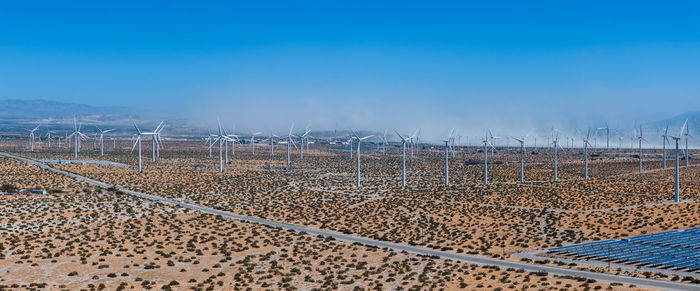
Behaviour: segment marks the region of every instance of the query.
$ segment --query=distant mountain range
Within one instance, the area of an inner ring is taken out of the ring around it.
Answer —
[[[680,128],[687,119],[692,136],[699,132],[700,126],[700,111],[696,111],[694,112],[689,112],[683,113],[666,120],[663,120],[651,123],[652,126],[662,128],[669,125],[669,132],[675,133],[675,131],[680,130]]]
[[[6,120],[9,119],[36,119],[59,118],[63,118],[86,115],[109,115],[113,116],[130,114],[130,110],[125,107],[103,107],[72,103],[68,103],[45,100],[27,100],[9,99],[7,100],[0,100],[0,119]]]
[[[134,128],[130,120],[135,120],[140,126],[153,127],[161,120],[139,118],[137,111],[127,107],[109,106],[100,106],[44,100],[27,100],[9,99],[0,101],[0,127],[3,132],[24,132],[28,128],[32,128],[38,124],[49,125],[53,128],[70,129],[73,125],[73,117],[77,116],[80,123],[87,126],[114,127],[126,132]],[[660,131],[668,125],[670,134],[679,130],[685,120],[689,122],[691,134],[695,136],[700,136],[700,111],[683,113],[665,120],[653,121],[644,123],[644,131],[649,134]],[[196,126],[196,121],[184,119],[166,120],[168,132],[182,134],[199,134],[203,129]],[[611,128],[611,135],[629,134],[633,128]],[[335,133],[328,131],[326,132],[316,132],[315,136],[341,136],[350,134],[346,132]]]

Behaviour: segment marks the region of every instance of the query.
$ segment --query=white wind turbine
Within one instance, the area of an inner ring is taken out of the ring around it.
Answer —
[[[77,120],[78,119],[74,118],[74,132],[66,138],[73,138],[74,140],[74,159],[77,160],[78,158],[78,153],[80,150],[80,140],[83,139],[87,140],[87,136],[80,132],[81,127],[82,126],[77,124]]]
[[[292,134],[294,126],[293,122],[288,133],[289,134],[285,137],[287,140],[287,170],[291,169],[291,147],[293,144],[296,148],[296,146],[294,143],[293,138],[296,137],[296,136]]]
[[[305,131],[300,137],[301,146],[300,149],[300,159],[303,160],[303,156],[305,144],[307,143],[307,139],[310,133],[310,131],[307,126],[305,129]]]
[[[557,182],[559,181],[558,176],[558,149],[564,150],[559,143],[559,141],[558,130],[554,129],[554,131],[556,134],[553,138],[553,142],[552,142],[554,149],[554,181]]]
[[[215,136],[215,135],[212,134],[210,130],[208,130],[208,134],[205,141],[205,145],[209,148],[209,152],[208,156],[211,160],[212,157],[212,153],[211,146],[213,140]]]
[[[688,140],[691,135],[690,132],[687,118],[686,120],[686,131],[684,135],[685,135],[685,166],[688,167],[689,165],[689,159],[688,144]]]
[[[156,162],[156,156],[158,155],[159,149],[161,143],[160,136],[160,132],[165,125],[163,121],[161,121],[154,131],[150,132],[144,132],[141,134],[146,135],[150,135],[152,138],[152,162]]]
[[[686,120],[683,125],[680,131],[678,136],[668,136],[671,138],[675,141],[675,172],[674,195],[674,201],[676,202],[680,202],[679,187],[679,143],[683,134],[685,133],[683,133],[686,128],[688,121]]]
[[[608,152],[609,148],[609,136],[610,130],[607,121],[605,121],[605,127],[597,128],[596,133],[599,130],[604,130],[606,133],[606,153]]]
[[[402,187],[406,187],[406,144],[410,142],[413,137],[414,136],[408,136],[405,138],[395,130],[394,130],[401,140],[402,144]],[[384,138],[386,138],[385,135]]]
[[[494,144],[496,139],[500,139],[502,137],[498,136],[493,136],[492,132],[489,130],[488,129],[489,138],[490,136],[491,150],[491,156],[493,157],[495,149],[495,146],[492,144]]]
[[[150,132],[142,132],[138,127],[132,119],[132,122],[137,132],[135,141],[132,147],[131,152],[138,146],[138,172],[142,172],[142,165],[141,146],[142,136],[152,136],[152,161],[155,162],[156,152],[156,148],[160,142],[159,139],[160,139],[159,134],[162,129],[164,125],[164,122],[162,122],[158,125],[154,131]]]
[[[588,171],[588,147],[591,146],[590,141],[589,143],[590,133],[590,129],[588,129],[587,135],[585,139],[584,140],[584,178],[587,179],[589,178]]]
[[[46,135],[48,144],[48,148],[51,148],[51,142],[52,136],[51,138],[51,133],[52,133],[54,132],[50,130],[49,131],[47,127],[47,133]]]
[[[359,137],[353,130],[352,132],[355,138],[358,140],[357,145],[357,153],[356,180],[356,187],[359,188],[361,187],[360,170],[360,156],[361,142],[374,136],[375,135],[371,135],[363,137]]]
[[[218,142],[219,148],[219,173],[223,172],[223,163],[224,165],[223,157],[223,153],[228,151],[223,149],[223,144],[227,143],[228,141],[232,140],[225,132],[222,128],[220,123],[217,118],[218,128],[218,135],[216,135],[213,141],[210,146],[210,147],[214,145],[214,144]]]
[[[667,169],[667,162],[666,145],[669,144],[670,146],[668,131],[668,125],[667,125],[664,130],[664,134],[662,135],[663,139],[663,150],[662,154],[663,160],[663,168],[664,170]]]
[[[279,138],[281,136],[276,135],[271,128],[270,133],[270,141],[271,153],[270,151],[271,156],[274,156],[274,150],[275,146],[274,139],[275,137]]]
[[[239,142],[240,144],[240,138],[238,135],[234,134],[235,132],[235,125],[234,127],[234,133],[225,135],[229,138],[229,139],[231,142],[231,152],[232,156],[235,156],[235,146],[236,142]],[[227,163],[228,161],[228,150],[226,147],[226,153],[227,151],[226,158]],[[227,145],[228,142],[224,143]]]
[[[100,147],[100,156],[103,157],[104,155],[103,148],[104,138],[104,134],[108,133],[114,130],[115,129],[104,130],[104,131],[97,127],[97,128],[100,133],[99,137]]]
[[[254,132],[250,133],[251,137],[251,143],[252,155],[255,155],[255,136],[261,134],[262,132]]]
[[[34,150],[34,146],[35,136],[34,132],[41,126],[39,125],[37,125],[34,129],[30,130],[28,130],[29,132],[29,143],[32,153]]]
[[[140,174],[142,171],[142,159],[141,155],[142,151],[141,150],[141,137],[143,134],[138,127],[134,121],[132,119],[132,122],[137,132],[131,151],[132,152],[137,145],[138,147],[138,165],[137,170]]]
[[[233,127],[232,134],[227,134],[227,138],[228,136],[230,140],[232,145],[231,151],[231,155],[234,156],[235,156],[235,146],[236,142],[239,142],[240,144],[240,136],[236,135],[235,133],[236,129],[235,124]],[[226,161],[228,164],[228,151],[227,146],[228,142],[225,143],[226,147],[226,153],[227,151],[226,157]]]
[[[490,129],[485,135],[482,141],[484,145],[483,151],[484,155],[484,184],[489,184],[488,177],[488,149],[489,145],[492,149],[494,147],[493,146],[489,140]]]
[[[387,138],[387,130],[385,130],[383,135],[382,138],[382,154],[386,154]]]
[[[454,129],[452,129],[449,134],[448,139],[443,141],[445,144],[445,161],[444,170],[445,172],[444,177],[445,181],[445,185],[448,186],[450,185],[449,180],[449,154],[451,145],[450,145],[454,140],[453,133],[454,135]]]
[[[519,142],[520,144],[521,151],[520,152],[520,182],[525,182],[524,173],[524,152],[525,146],[524,146],[527,136],[527,135],[520,138],[510,137],[513,139]]]
[[[642,153],[643,155],[642,148],[642,144],[643,140],[645,142],[647,141],[643,138],[642,127],[640,124],[640,130],[638,138],[639,146],[639,173],[641,173],[643,172],[642,163]]]

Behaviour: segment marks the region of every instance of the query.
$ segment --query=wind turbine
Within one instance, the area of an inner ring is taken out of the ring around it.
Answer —
[[[556,132],[556,136],[553,136],[554,157],[554,181],[558,183],[558,149],[561,148],[563,152],[564,150],[559,143],[559,139],[558,132],[555,128],[554,131]]]
[[[155,162],[156,160],[157,151],[159,151],[159,147],[161,142],[160,139],[160,132],[164,126],[164,121],[161,121],[154,131],[150,132],[143,132],[142,135],[150,135],[152,138],[152,162]]]
[[[30,130],[29,131],[29,142],[31,149],[32,153],[34,150],[34,143],[35,137],[34,133],[40,126],[41,125],[37,125],[34,129]]]
[[[279,136],[274,133],[271,128],[270,135],[270,142],[271,150],[270,155],[273,156],[274,156],[274,146],[275,148],[274,139],[275,137],[279,138]]]
[[[80,150],[80,140],[83,139],[87,139],[87,136],[80,132],[81,127],[82,126],[77,124],[77,120],[74,116],[74,132],[69,136],[66,138],[74,138],[74,159],[77,160],[78,158],[78,153]]]
[[[494,144],[496,139],[500,139],[502,137],[498,136],[493,136],[492,132],[489,130],[488,129],[489,138],[490,136],[491,150],[491,156],[493,157],[495,149]]]
[[[305,129],[305,131],[300,137],[301,144],[300,151],[300,159],[303,160],[303,155],[305,143],[308,141],[306,139],[308,138],[310,131],[307,126]]]
[[[361,141],[368,139],[374,136],[375,135],[371,135],[363,137],[359,137],[353,130],[352,132],[355,138],[358,140],[357,145],[357,155],[356,180],[356,187],[359,188],[361,187],[360,178],[360,157]]]
[[[525,146],[524,146],[527,135],[520,138],[510,137],[513,139],[519,142],[520,144],[521,151],[520,152],[520,182],[525,182],[524,173],[524,152]]]
[[[295,137],[292,133],[294,126],[293,122],[290,128],[288,136],[286,136],[287,142],[287,169],[290,169],[291,161],[291,146],[293,145],[296,147],[295,143],[294,145],[293,137]]]
[[[240,142],[240,137],[234,133],[236,129],[235,124],[233,127],[232,134],[228,134],[227,137],[229,137],[230,140],[232,145],[231,152],[232,156],[235,156],[235,146],[236,142]],[[226,160],[228,163],[228,149],[226,148]],[[227,147],[228,142],[225,142],[226,146]]]
[[[445,173],[445,177],[444,175],[445,181],[445,186],[449,186],[450,185],[449,180],[449,155],[451,144],[454,140],[453,136],[454,132],[454,129],[452,129],[449,135],[447,140],[442,140],[445,144],[445,168],[444,166]],[[453,154],[454,156],[454,151]]]
[[[137,145],[138,147],[138,166],[137,170],[140,174],[142,171],[142,167],[141,146],[141,137],[143,134],[138,127],[134,121],[132,119],[132,122],[137,132],[136,137],[136,138],[132,147],[131,151],[132,153],[134,149]]]
[[[643,172],[642,163],[642,144],[643,140],[645,143],[646,141],[643,137],[642,131],[642,127],[640,124],[640,132],[638,137],[639,147],[639,173],[641,173]]]
[[[48,148],[51,148],[51,134],[53,131],[47,129],[47,135],[46,135],[48,143]]]
[[[599,128],[596,129],[599,130],[605,130],[606,134],[606,153],[609,149],[609,127],[607,121],[605,121],[605,127]]]
[[[686,128],[688,121],[686,120],[681,129],[678,136],[668,136],[675,140],[675,174],[674,193],[675,191],[674,200],[676,202],[680,202],[679,189],[679,142],[683,133],[683,132]]]
[[[453,127],[450,132],[448,140],[449,144],[449,149],[451,153],[453,160],[455,157],[455,139],[454,135],[456,131],[455,130]]]
[[[102,157],[104,156],[103,152],[104,134],[110,132],[114,130],[115,129],[104,130],[104,131],[97,127],[97,128],[100,133],[99,137],[100,145],[100,156]]]
[[[250,133],[251,135],[251,143],[252,155],[256,154],[255,153],[255,136],[260,134],[263,132],[253,132],[255,133]]]
[[[395,130],[394,130],[397,135],[398,135],[402,142],[402,187],[406,187],[406,145],[412,138],[412,136],[408,136],[405,138]],[[386,138],[385,135],[384,138]]]
[[[387,131],[386,128],[382,137],[382,154],[386,154],[387,136]],[[405,148],[404,151],[405,152]],[[403,154],[405,155],[405,153]]]
[[[211,132],[211,130],[208,130],[208,135],[206,138],[205,145],[207,145],[209,149],[209,154],[208,156],[211,160],[212,156],[212,153],[211,146],[214,135]]]
[[[691,135],[689,131],[689,126],[687,123],[687,119],[686,122],[686,131],[684,135],[685,135],[685,166],[688,167],[689,165],[689,160],[688,143],[688,139]]]
[[[663,160],[663,168],[664,170],[667,169],[667,164],[666,145],[669,144],[670,146],[670,142],[668,140],[669,137],[668,132],[668,125],[665,128],[663,136],[662,134],[663,140],[663,150],[662,154]]]
[[[210,145],[210,147],[214,145],[214,144],[218,142],[219,148],[219,172],[222,173],[223,171],[223,164],[224,162],[223,157],[223,153],[228,153],[228,151],[223,149],[223,144],[227,144],[227,143],[230,139],[222,128],[220,123],[218,119],[217,118],[218,128],[218,135],[215,135],[215,139],[213,141]]]
[[[590,141],[589,143],[590,133],[590,129],[588,129],[588,132],[586,137],[584,140],[584,168],[585,166],[584,173],[584,178],[587,179],[589,178],[588,171],[588,147],[591,146]]]
[[[159,150],[162,144],[162,140],[160,136],[161,133],[166,124],[162,121],[160,126],[153,132],[155,132],[154,137],[156,144],[156,157],[159,158]],[[153,161],[155,162],[155,158]]]
[[[488,179],[488,148],[490,145],[493,149],[493,146],[489,140],[489,135],[490,131],[487,132],[482,140],[484,147],[483,151],[484,153],[484,184],[489,184]]]

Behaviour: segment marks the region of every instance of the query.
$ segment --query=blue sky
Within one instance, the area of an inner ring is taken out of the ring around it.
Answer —
[[[45,99],[101,105],[126,105],[164,115],[194,117],[207,121],[217,114],[226,122],[249,128],[286,127],[290,122],[309,123],[318,128],[345,127],[383,128],[387,127],[424,128],[447,132],[450,127],[481,130],[486,126],[504,128],[545,128],[558,125],[597,126],[605,119],[624,128],[637,120],[663,119],[687,111],[700,111],[700,6],[696,1],[655,2],[637,1],[363,1],[190,1],[112,1],[5,1],[0,4],[0,98]]]

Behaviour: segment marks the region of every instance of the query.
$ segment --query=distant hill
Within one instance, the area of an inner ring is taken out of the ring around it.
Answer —
[[[83,104],[69,103],[45,100],[27,100],[9,99],[7,100],[0,100],[0,119],[35,119],[62,118],[71,117],[75,115],[83,116],[88,115],[125,115],[129,114],[129,109],[125,107],[104,107],[87,105]]]
[[[691,135],[697,136],[700,132],[700,111],[693,112],[688,112],[680,114],[669,119],[665,120],[658,121],[651,124],[656,127],[663,128],[667,125],[669,126],[669,132],[676,133],[687,119],[688,121]]]

